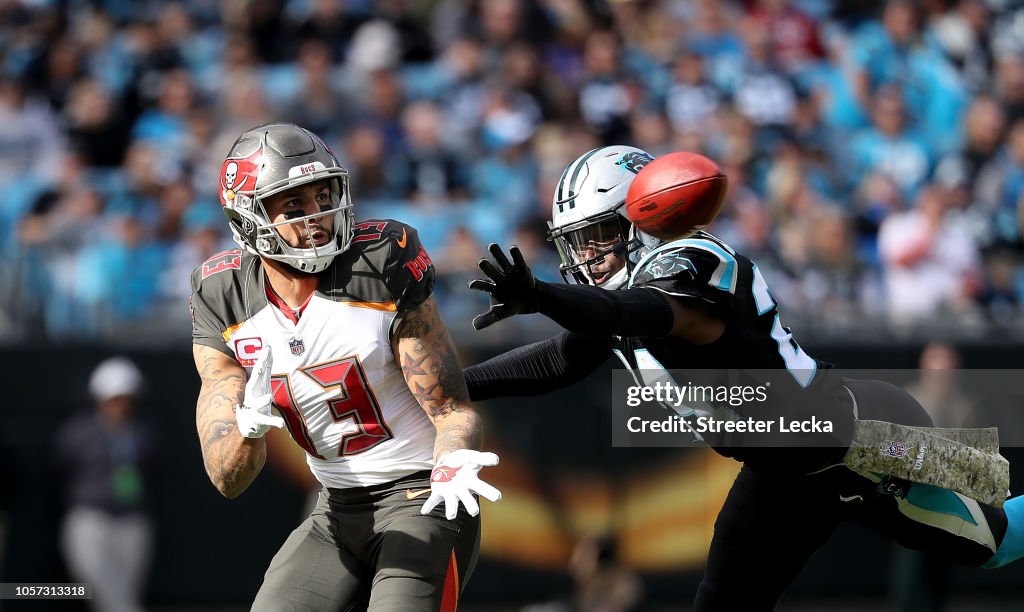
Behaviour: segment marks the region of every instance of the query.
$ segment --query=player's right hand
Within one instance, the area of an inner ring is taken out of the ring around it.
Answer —
[[[481,467],[496,466],[500,459],[493,452],[481,452],[470,449],[458,449],[438,460],[431,474],[431,492],[421,509],[421,514],[428,514],[441,503],[444,503],[445,515],[448,520],[454,519],[457,515],[460,502],[470,516],[476,516],[481,509],[473,494],[479,495],[493,502],[501,500],[500,490],[477,477]]]
[[[243,405],[236,406],[235,414],[239,432],[245,438],[261,438],[269,431],[270,427],[284,427],[284,420],[279,416],[273,414],[271,379],[273,360],[271,348],[268,346],[262,351],[253,368],[246,384]]]
[[[484,257],[478,263],[479,267],[491,280],[475,279],[468,284],[470,289],[482,291],[489,295],[491,304],[487,312],[474,317],[473,325],[476,330],[481,330],[499,321],[517,314],[537,313],[537,282],[517,246],[512,246],[510,250],[512,261],[507,258],[502,247],[492,242],[488,247],[494,262]]]

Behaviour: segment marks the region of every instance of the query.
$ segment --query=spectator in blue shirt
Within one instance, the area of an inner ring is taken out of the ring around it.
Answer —
[[[932,155],[925,141],[912,132],[907,125],[904,102],[900,90],[893,86],[884,86],[875,94],[872,104],[872,126],[856,135],[851,145],[854,186],[865,173],[878,172],[891,178],[909,199],[929,176],[932,163]]]
[[[174,157],[180,165],[184,163],[187,150],[187,119],[195,100],[193,81],[190,73],[183,69],[176,69],[163,74],[159,82],[159,95],[156,107],[145,112],[137,121],[132,132],[132,140],[143,141],[160,150],[162,157]]]
[[[694,12],[686,30],[686,38],[689,49],[701,55],[706,59],[708,75],[719,88],[727,89],[730,83],[734,82],[739,67],[742,63],[744,51],[742,43],[734,28],[738,15],[730,14],[725,4],[716,0],[704,0],[694,3]]]
[[[134,216],[121,216],[114,223],[114,232],[111,240],[95,244],[83,250],[78,260],[77,275],[77,296],[86,314],[92,314],[92,323],[97,331],[131,320],[136,320],[149,314],[159,293],[159,271],[165,267],[167,252],[166,246],[151,240],[144,240],[144,229]]]
[[[918,13],[914,4],[907,0],[893,0],[886,3],[880,21],[872,21],[861,27],[854,36],[850,50],[856,69],[854,76],[854,88],[862,104],[866,107],[870,106],[873,92],[883,85],[904,82],[908,79],[910,55],[919,41]]]
[[[1017,248],[1021,241],[1021,204],[1024,200],[1024,119],[1019,119],[1011,126],[1004,151],[996,164],[997,171],[985,177],[999,185],[999,189],[995,192],[996,199],[988,205],[991,209],[990,220],[995,241]]]

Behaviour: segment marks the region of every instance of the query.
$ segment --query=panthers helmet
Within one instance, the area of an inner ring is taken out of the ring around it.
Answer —
[[[573,161],[563,172],[556,187],[552,205],[552,219],[547,237],[555,244],[561,260],[560,271],[567,283],[570,276],[579,284],[593,284],[606,289],[617,289],[627,282],[632,265],[639,259],[640,250],[656,245],[657,239],[636,230],[624,215],[624,207],[628,190],[633,178],[654,157],[642,150],[631,146],[613,145],[591,150]],[[590,267],[601,263],[610,252],[626,259],[626,265],[607,279],[595,284]],[[588,247],[597,251],[595,256],[587,258]]]
[[[320,137],[297,125],[285,123],[269,123],[248,130],[236,140],[222,165],[219,180],[221,202],[235,241],[244,249],[257,255],[285,263],[304,273],[315,273],[324,270],[336,256],[348,248],[352,239],[354,213],[349,191],[349,174]],[[263,203],[265,198],[297,186],[327,180],[330,191],[330,202],[316,213],[275,223],[269,218]],[[277,231],[278,227],[299,223],[309,233],[311,248],[297,248],[290,246]],[[333,219],[333,240],[319,247],[311,238],[317,222],[325,218]]]

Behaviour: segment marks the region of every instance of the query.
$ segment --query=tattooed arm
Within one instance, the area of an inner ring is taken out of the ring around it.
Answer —
[[[266,457],[265,441],[261,438],[246,438],[238,433],[234,411],[235,406],[242,403],[247,376],[241,365],[232,358],[213,348],[193,343],[193,355],[202,384],[197,404],[196,424],[206,470],[211,481],[220,493],[229,498],[235,498],[248,488],[263,467]]]
[[[408,386],[437,429],[434,452],[435,460],[457,449],[479,450],[483,436],[481,419],[471,406],[463,372],[458,360],[454,345],[440,316],[435,298],[431,296],[416,308],[405,313],[392,338],[392,347]]]

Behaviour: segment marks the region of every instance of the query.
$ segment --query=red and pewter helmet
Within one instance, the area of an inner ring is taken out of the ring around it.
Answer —
[[[349,191],[348,173],[320,137],[297,125],[285,123],[270,123],[248,130],[236,140],[222,165],[219,178],[221,202],[235,241],[243,248],[257,255],[283,262],[303,272],[314,273],[324,270],[336,256],[348,248],[352,239],[354,213]],[[327,180],[330,190],[330,202],[322,207],[320,212],[276,223],[271,222],[263,204],[265,198],[297,186]],[[295,248],[286,243],[275,228],[300,222],[309,235],[311,248]],[[333,241],[317,247],[311,236],[322,218],[333,218]]]

